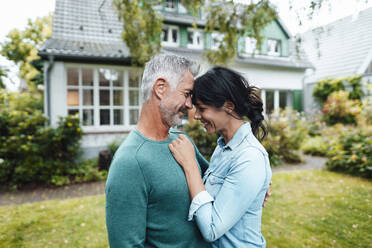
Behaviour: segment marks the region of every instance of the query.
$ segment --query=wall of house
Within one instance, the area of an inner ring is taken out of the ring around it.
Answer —
[[[51,126],[56,127],[58,123],[59,117],[67,116],[67,88],[66,81],[67,83],[66,72],[66,64],[63,62],[55,62],[51,71],[50,96],[50,106],[51,114],[50,118],[51,122]],[[83,127],[84,134],[81,141],[81,145],[83,152],[83,158],[93,158],[98,156],[99,152],[107,148],[110,143],[122,141],[127,136],[129,132],[133,127],[127,127],[121,131],[120,129],[112,131],[105,130],[105,128],[98,128],[94,130],[90,127]]]
[[[272,109],[276,115],[279,113],[280,104],[280,92],[286,92],[286,107],[294,107],[292,108],[302,111],[302,88],[303,90],[302,79],[304,74],[304,70],[300,70],[265,66],[245,64],[242,64],[231,67],[240,72],[247,78],[249,82],[255,85],[261,89],[261,97],[264,103],[264,110],[265,114],[270,114],[266,111],[269,111],[266,105],[268,102],[268,97],[267,92],[274,92]]]
[[[50,112],[51,110],[50,122],[53,127],[57,126],[58,122],[60,116],[67,116],[67,106],[66,101],[67,97],[66,82],[66,76],[64,64],[63,62],[55,62],[51,71],[51,75],[50,76],[51,80],[50,85]]]
[[[304,74],[304,70],[299,70],[282,68],[266,66],[246,64],[238,64],[233,66],[236,70],[240,72],[251,82],[256,85],[260,88],[267,89],[275,89],[302,90],[302,79]]]
[[[83,150],[83,157],[86,158],[93,158],[98,157],[99,152],[104,150],[107,149],[108,145],[114,142],[116,143],[121,142],[123,141],[128,134],[128,132],[125,132],[121,133],[88,133],[84,134],[81,142],[81,146]]]

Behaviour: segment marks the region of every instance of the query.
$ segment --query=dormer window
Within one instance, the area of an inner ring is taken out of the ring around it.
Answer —
[[[280,41],[278,40],[269,39],[268,42],[268,55],[273,56],[280,56]]]
[[[168,0],[164,1],[165,10],[168,11],[176,11],[177,7],[177,1],[175,0]]]
[[[164,26],[162,30],[161,39],[162,37],[162,45],[167,46],[179,46],[179,28],[176,26]]]
[[[256,39],[250,37],[246,37],[245,40],[245,48],[244,52],[248,54],[253,54],[256,50],[256,46],[257,42]]]
[[[193,49],[203,49],[203,33],[201,30],[193,29],[188,29],[188,40],[187,47]]]

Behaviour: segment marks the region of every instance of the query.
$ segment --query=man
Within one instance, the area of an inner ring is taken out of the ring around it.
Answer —
[[[190,200],[186,180],[182,169],[177,163],[168,149],[169,143],[178,137],[179,132],[169,129],[181,122],[182,117],[188,109],[192,109],[191,94],[193,88],[194,78],[198,72],[198,66],[185,58],[174,55],[157,55],[146,64],[142,80],[142,94],[144,102],[136,129],[130,133],[116,153],[110,168],[106,186],[106,221],[110,246],[114,248],[121,247],[148,247],[175,248],[210,247],[203,239],[197,227],[193,222],[187,222]],[[196,148],[196,155],[199,166],[205,168],[207,164]]]

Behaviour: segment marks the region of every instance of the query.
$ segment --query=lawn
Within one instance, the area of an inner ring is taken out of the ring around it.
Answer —
[[[323,171],[300,171],[296,172],[274,174],[272,188],[273,194],[264,210],[263,227],[263,233],[267,241],[267,247],[367,247],[372,243],[372,209],[371,205],[372,197],[372,182],[354,177]],[[104,204],[104,196],[96,196],[77,199],[58,201],[50,201],[39,203],[16,206],[0,207],[0,247],[108,247],[105,225]]]

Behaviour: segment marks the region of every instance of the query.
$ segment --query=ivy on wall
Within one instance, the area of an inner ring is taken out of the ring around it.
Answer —
[[[313,95],[319,103],[324,104],[327,100],[328,96],[334,92],[342,90],[346,90],[350,91],[349,95],[349,99],[361,100],[363,96],[362,84],[361,81],[362,75],[353,76],[342,78],[331,78],[318,81],[313,91]],[[348,87],[351,87],[351,90],[348,90]]]

